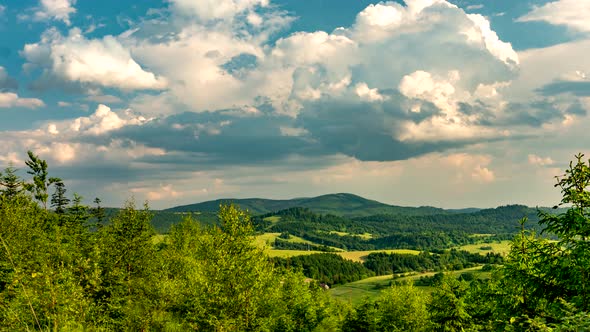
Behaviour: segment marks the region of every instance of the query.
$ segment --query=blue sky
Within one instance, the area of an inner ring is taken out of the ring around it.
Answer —
[[[576,152],[589,152],[590,66],[590,2],[577,0],[540,1],[486,0],[415,0],[383,2],[360,0],[185,0],[114,1],[64,0],[0,0],[0,168],[13,164],[23,170],[27,149],[48,160],[52,175],[63,177],[70,193],[77,192],[91,201],[97,195],[108,205],[119,206],[130,196],[158,208],[224,197],[289,198],[345,191],[397,205],[429,205],[452,208],[472,206],[487,207],[511,203],[554,205],[561,195],[552,185]]]

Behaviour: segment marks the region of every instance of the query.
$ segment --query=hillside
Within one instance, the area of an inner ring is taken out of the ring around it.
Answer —
[[[325,214],[331,214],[349,217],[360,217],[380,214],[413,216],[422,215],[434,215],[452,213],[459,213],[464,211],[454,211],[431,207],[404,207],[385,204],[374,200],[370,200],[353,194],[345,193],[338,193],[336,194],[329,194],[311,198],[298,198],[286,200],[277,200],[257,198],[239,199],[221,199],[199,203],[180,206],[167,209],[164,211],[177,212],[216,212],[222,203],[233,203],[244,209],[248,210],[253,215],[263,214],[295,207],[304,207],[316,213]]]

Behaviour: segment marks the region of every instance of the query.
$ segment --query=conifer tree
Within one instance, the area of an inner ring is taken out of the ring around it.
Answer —
[[[51,205],[55,210],[56,214],[64,214],[67,206],[71,201],[65,196],[66,191],[64,183],[61,181],[55,182],[55,191],[51,199]]]
[[[16,169],[10,164],[4,171],[3,175],[0,171],[0,186],[4,187],[0,190],[0,194],[5,197],[9,198],[13,198],[19,194],[23,191],[23,183],[21,179],[16,175]]]

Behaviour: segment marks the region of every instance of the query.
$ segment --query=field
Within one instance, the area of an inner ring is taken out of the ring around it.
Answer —
[[[357,251],[339,252],[338,254],[344,258],[357,262],[363,262],[369,254],[373,253],[377,253],[381,252],[391,254],[391,253],[402,254],[412,254],[416,255],[421,252],[416,250],[402,249],[394,249],[392,250],[384,250],[362,251]]]
[[[383,252],[387,253],[410,254],[418,254],[420,251],[399,249],[400,250],[386,250],[364,251],[356,251],[344,252],[346,251],[335,252],[333,253],[339,255],[346,259],[348,259],[357,262],[363,262],[364,258],[371,253]],[[280,250],[269,248],[267,248],[266,253],[271,257],[282,257],[284,258],[302,255],[307,255],[319,253],[323,252],[310,250],[311,251],[295,250]]]
[[[511,241],[506,240],[499,242],[487,243],[471,244],[458,247],[458,249],[467,251],[472,253],[476,253],[484,255],[488,253],[496,253],[500,254],[504,256],[508,254],[510,250],[510,245]],[[490,248],[492,249],[487,249]]]
[[[374,236],[370,233],[356,234],[346,233],[348,232],[335,231],[331,231],[328,233],[332,234],[336,234],[340,236],[356,236],[364,240],[368,240],[372,238]]]
[[[423,276],[431,276],[435,274],[435,272],[428,272],[424,273],[418,273],[399,278],[393,279],[391,275],[380,276],[372,277],[346,284],[330,289],[330,294],[336,298],[356,305],[367,299],[373,300],[378,297],[382,290],[389,287],[392,281],[403,281],[416,280]],[[490,275],[486,272],[481,272],[481,266],[470,268],[445,273],[457,276],[465,272],[473,272],[480,277],[487,277]],[[431,287],[416,286],[426,293],[430,293],[432,289]]]
[[[257,245],[268,248],[270,250],[275,250],[271,248],[276,238],[280,236],[280,233],[266,233],[255,236],[255,241]],[[308,244],[313,245],[318,245],[315,243],[310,241],[294,235],[290,235],[288,239],[281,239],[288,242]],[[342,251],[342,249],[331,247],[330,248],[336,251]],[[288,250],[279,250],[282,251],[290,251]],[[299,250],[294,250],[297,251]],[[306,251],[301,251],[304,252]]]

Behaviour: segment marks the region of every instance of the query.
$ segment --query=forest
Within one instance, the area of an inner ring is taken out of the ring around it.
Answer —
[[[165,235],[156,231],[153,221],[155,214],[146,203],[140,207],[131,200],[121,209],[105,209],[98,198],[88,207],[77,193],[69,198],[63,179],[50,177],[47,163],[30,151],[26,162],[28,178],[18,177],[15,167],[7,167],[0,175],[0,330],[7,331],[336,331],[581,331],[590,329],[590,190],[590,162],[578,154],[555,184],[563,194],[557,210],[539,210],[534,219],[520,206],[503,207],[513,211],[514,221],[500,218],[497,236],[511,236],[511,250],[506,256],[474,254],[449,248],[451,244],[471,241],[470,233],[486,233],[486,219],[498,211],[493,209],[467,213],[453,219],[463,229],[449,228],[451,217],[383,215],[379,218],[366,216],[355,218],[315,214],[304,208],[294,208],[254,217],[234,205],[220,205],[216,221],[199,222],[198,215],[182,214],[182,221],[170,223]],[[332,252],[287,258],[270,258],[264,248],[254,242],[255,235],[270,231],[284,233],[283,238],[294,236],[322,245],[341,249],[390,248],[421,249],[418,255],[372,253],[362,263],[346,260]],[[354,304],[336,299],[321,287],[320,283],[335,285],[376,275],[403,273],[408,271],[431,271],[440,273],[421,282],[429,284],[428,292],[411,282],[392,283],[375,298]],[[449,271],[482,264],[491,273],[489,278],[454,277]],[[428,218],[435,218],[438,225],[413,236],[412,224],[426,223]],[[509,223],[517,223],[521,227],[511,233]],[[375,238],[362,238],[363,233],[373,233]],[[335,228],[347,233],[336,235]],[[387,223],[392,217],[400,222]]]

